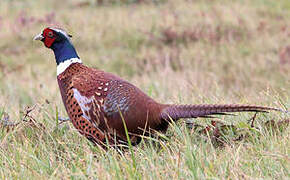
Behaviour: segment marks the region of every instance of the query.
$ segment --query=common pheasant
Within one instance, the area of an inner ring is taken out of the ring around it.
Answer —
[[[160,104],[148,96],[135,86],[115,75],[99,70],[87,67],[83,64],[70,40],[71,36],[61,29],[47,27],[40,34],[34,37],[34,40],[39,40],[43,42],[46,47],[52,49],[54,53],[57,66],[57,78],[63,102],[67,112],[75,128],[83,135],[95,144],[105,145],[107,143],[112,146],[127,143],[127,138],[125,128],[126,126],[132,144],[135,145],[139,143],[142,135],[146,136],[157,131],[164,132],[167,130],[170,121],[176,121],[181,118],[187,118],[210,117],[210,115],[225,115],[229,112],[240,112],[244,111],[265,112],[271,110],[280,110],[274,108],[249,105],[208,105],[204,104],[198,105],[180,105]]]

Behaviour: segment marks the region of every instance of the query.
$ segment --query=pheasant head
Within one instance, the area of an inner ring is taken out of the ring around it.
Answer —
[[[57,66],[57,73],[58,75],[64,71],[71,63],[77,62],[81,63],[81,61],[71,41],[72,36],[67,33],[63,30],[59,28],[55,28],[47,27],[39,34],[34,37],[34,40],[39,40],[43,42],[46,47],[52,49],[54,53]]]

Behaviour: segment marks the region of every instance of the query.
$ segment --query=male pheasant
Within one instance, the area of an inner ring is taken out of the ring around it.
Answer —
[[[131,142],[135,145],[139,143],[142,135],[148,135],[157,131],[165,132],[171,120],[175,121],[181,118],[211,117],[209,115],[226,115],[227,112],[240,112],[244,111],[265,112],[269,110],[279,110],[267,107],[248,105],[178,105],[160,104],[148,96],[135,86],[115,75],[99,70],[87,67],[83,64],[70,40],[71,36],[63,30],[56,28],[46,28],[38,35],[33,39],[42,41],[46,47],[52,49],[54,53],[57,66],[57,78],[63,102],[70,119],[77,130],[91,141],[97,144],[103,145],[108,142],[111,145],[118,145],[127,142],[124,122],[127,128]]]

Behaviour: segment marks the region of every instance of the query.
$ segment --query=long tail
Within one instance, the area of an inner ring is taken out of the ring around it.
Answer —
[[[208,118],[213,116],[210,115],[230,115],[226,113],[235,112],[266,112],[274,110],[274,111],[278,111],[287,112],[280,109],[279,109],[268,107],[249,105],[226,104],[225,105],[215,104],[212,105],[208,104],[207,104],[202,104],[198,105],[167,105],[162,111],[160,115],[162,119],[169,120],[170,118],[173,120],[177,120],[181,118],[192,118],[203,117]]]

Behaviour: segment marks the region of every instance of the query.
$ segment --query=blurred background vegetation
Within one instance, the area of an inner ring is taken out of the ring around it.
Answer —
[[[46,27],[51,26],[62,27],[74,36],[72,40],[84,64],[114,73],[133,83],[158,101],[166,103],[248,103],[289,109],[290,85],[290,2],[286,0],[245,0],[241,1],[223,0],[73,0],[48,0],[0,0],[0,119],[7,124],[19,124],[13,129],[7,132],[4,126],[1,134],[0,174],[2,178],[40,177],[76,178],[144,178],[148,179],[187,178],[250,178],[254,177],[289,178],[289,130],[282,134],[274,135],[266,130],[257,137],[253,136],[249,143],[236,144],[221,150],[214,149],[210,142],[199,141],[189,135],[183,122],[173,127],[171,132],[172,138],[159,150],[147,145],[135,149],[136,157],[126,154],[119,155],[113,151],[103,152],[89,143],[76,132],[69,123],[58,125],[57,115],[66,116],[56,81],[56,66],[53,53],[38,42],[33,42],[32,38]],[[287,119],[287,115],[279,113],[272,113],[261,117],[260,121]],[[239,117],[225,118],[226,122],[245,121],[251,117],[248,113]],[[131,162],[135,157],[138,161],[138,167],[130,167]]]

